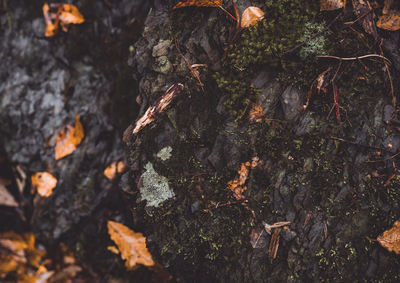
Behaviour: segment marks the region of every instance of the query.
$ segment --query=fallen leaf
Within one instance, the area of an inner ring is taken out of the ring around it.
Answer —
[[[57,134],[55,150],[55,160],[58,160],[70,154],[75,151],[77,147],[81,142],[84,136],[84,132],[83,127],[80,121],[80,117],[79,113],[76,117],[75,126],[73,127],[70,125],[64,126],[61,131]]]
[[[5,206],[13,207],[17,207],[18,205],[18,203],[16,202],[14,197],[9,192],[6,187],[7,185],[11,184],[11,181],[0,177],[0,205]]]
[[[329,11],[338,9],[342,8],[346,6],[346,0],[320,0],[320,11]]]
[[[46,24],[46,28],[45,35],[47,37],[51,37],[57,34],[60,26],[62,27],[63,31],[67,31],[70,24],[80,24],[85,21],[83,15],[79,11],[77,7],[71,4],[66,4],[54,3],[50,4],[50,6],[46,3],[44,3],[42,9]]]
[[[371,5],[369,1],[367,0],[352,0],[353,7],[353,11],[356,17],[360,17],[363,16],[363,18],[358,21],[362,26],[365,31],[366,32],[374,37],[376,41],[379,37],[373,18],[373,14]]]
[[[80,12],[77,7],[71,4],[63,4],[59,9],[59,18],[62,23],[67,24],[79,24],[84,23],[85,20],[83,16]]]
[[[109,165],[104,171],[104,175],[110,180],[113,180],[116,176],[117,173],[121,173],[125,172],[126,168],[126,166],[124,162],[122,161],[118,161],[120,162],[114,162]]]
[[[141,233],[137,233],[133,231],[126,226],[122,224],[112,221],[108,221],[108,232],[111,238],[116,244],[121,254],[121,258],[125,260],[126,265],[127,269],[132,269],[138,264],[142,264],[148,266],[153,266],[154,262],[151,255],[148,250],[146,246],[146,239]]]
[[[255,25],[264,18],[264,13],[260,8],[252,6],[246,8],[242,14],[241,23],[241,27],[244,28],[246,28]]]
[[[58,20],[54,20],[54,22],[50,13],[50,6],[46,3],[44,3],[42,7],[43,14],[45,21],[46,25],[45,36],[47,37],[51,37],[55,35],[58,31]]]
[[[0,278],[4,278],[8,273],[12,272],[16,272],[17,276],[22,276],[18,282],[22,282],[22,278],[26,278],[23,276],[27,274],[34,268],[38,269],[40,266],[40,259],[44,256],[44,252],[36,249],[35,244],[35,238],[33,233],[26,233],[21,235],[14,232],[7,232],[0,234]]]
[[[173,10],[179,8],[188,7],[188,6],[207,7],[217,7],[222,5],[223,1],[224,0],[189,0],[187,1],[182,1],[178,3],[172,8]]]
[[[252,122],[261,122],[263,117],[265,114],[262,107],[260,105],[253,103],[249,112],[249,120]]]
[[[396,31],[400,29],[400,12],[396,11],[391,11],[387,14],[383,14],[383,15],[379,17],[379,19],[376,24],[378,28],[391,31]]]
[[[391,9],[392,3],[393,5],[394,0],[385,0],[384,2],[384,6],[382,11],[382,15],[383,13],[384,15],[389,13]]]
[[[55,188],[57,184],[57,180],[54,176],[47,172],[38,172],[31,176],[32,185],[37,188],[37,191],[40,196],[45,197],[49,197],[52,193],[53,189]]]
[[[396,254],[400,254],[400,221],[396,221],[391,229],[388,230],[384,232],[382,236],[377,236],[377,240],[381,245],[383,247],[389,251],[392,252],[392,251],[396,253]]]

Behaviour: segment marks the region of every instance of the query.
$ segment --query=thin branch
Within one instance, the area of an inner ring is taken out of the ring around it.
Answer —
[[[385,57],[381,55],[375,54],[370,54],[361,56],[353,57],[342,57],[327,55],[319,55],[315,57],[320,58],[326,58],[335,59],[341,61],[351,61],[363,59],[372,57],[376,57],[384,59],[389,64],[391,64],[390,60]]]
[[[362,15],[357,18],[355,20],[348,22],[343,23],[346,25],[352,25],[360,20],[366,16],[374,10],[372,9],[369,10]]]
[[[400,155],[400,152],[399,152],[395,154],[387,158],[386,158],[379,160],[369,160],[365,162],[369,163],[382,162],[384,162],[394,158],[399,155]]]

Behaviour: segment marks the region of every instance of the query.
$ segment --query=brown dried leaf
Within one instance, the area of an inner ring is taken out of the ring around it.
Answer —
[[[259,105],[254,103],[253,102],[252,107],[249,112],[249,120],[252,122],[261,122],[263,117],[265,114],[262,107]]]
[[[11,184],[11,181],[0,177],[0,206],[18,207],[18,203],[16,202],[14,197],[9,192],[6,187],[7,185]]]
[[[80,12],[77,7],[71,4],[62,4],[58,10],[59,14],[59,18],[62,23],[67,24],[79,24],[84,23],[85,20],[83,16]]]
[[[241,23],[241,27],[244,28],[246,28],[255,25],[264,18],[264,13],[260,8],[252,6],[246,8],[242,14]]]
[[[118,161],[120,162],[114,162],[109,165],[104,171],[104,175],[110,180],[112,180],[116,177],[117,173],[121,173],[125,172],[126,168],[126,166],[124,162],[122,161]]]
[[[358,21],[360,22],[362,26],[365,31],[366,32],[374,37],[374,39],[378,39],[379,37],[373,18],[373,14],[371,5],[368,0],[352,0],[354,14],[358,17],[364,16],[363,18]]]
[[[392,10],[394,11],[391,11],[387,14],[385,14],[379,17],[379,19],[376,24],[378,28],[391,31],[396,31],[400,29],[400,12],[396,11]]]
[[[383,247],[389,251],[392,252],[392,251],[396,253],[396,254],[400,254],[400,221],[396,221],[391,229],[388,230],[384,232],[382,236],[377,236],[377,240],[381,245]]]
[[[187,6],[206,7],[217,7],[222,5],[223,1],[224,0],[188,0],[186,1],[182,1],[177,4],[172,8],[173,10],[178,8],[189,7]]]
[[[35,248],[35,239],[33,233],[26,233],[22,235],[18,234],[14,232],[7,232],[0,234],[0,278],[2,278],[10,272],[18,271],[16,273],[22,276],[28,273],[28,270],[32,268],[32,267],[39,268],[40,264],[39,263],[44,254],[45,253]]]
[[[111,238],[116,244],[118,248],[121,253],[121,258],[126,260],[126,265],[127,269],[132,269],[138,264],[142,264],[148,266],[153,266],[154,262],[151,255],[147,249],[146,244],[146,239],[141,233],[137,233],[133,231],[126,226],[122,224],[112,221],[108,221],[108,232]]]
[[[320,11],[327,11],[336,10],[342,8],[346,6],[346,0],[320,0]]]
[[[57,134],[55,150],[55,160],[58,160],[70,154],[75,151],[77,147],[81,142],[84,137],[84,132],[83,127],[80,121],[80,117],[79,113],[76,117],[75,126],[73,127],[70,125],[64,126],[61,131]]]
[[[37,191],[40,196],[45,197],[49,197],[52,193],[53,189],[56,187],[57,183],[57,179],[51,174],[47,172],[38,172],[31,176],[32,185],[37,188]]]

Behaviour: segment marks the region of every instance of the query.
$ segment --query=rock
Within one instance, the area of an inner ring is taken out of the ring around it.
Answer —
[[[304,94],[299,90],[289,85],[283,93],[280,99],[285,118],[286,119],[292,121],[296,120],[299,116],[301,112],[304,101],[303,103]]]

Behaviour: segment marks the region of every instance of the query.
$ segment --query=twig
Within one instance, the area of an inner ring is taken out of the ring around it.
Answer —
[[[394,158],[399,155],[400,155],[400,152],[399,152],[395,154],[387,158],[386,158],[379,160],[368,160],[365,162],[370,163],[380,162],[384,162],[386,161]]]
[[[338,99],[338,94],[337,87],[335,83],[335,80],[342,63],[342,61],[340,61],[340,62],[333,77],[331,81],[334,95],[334,101],[336,109],[336,117],[339,124],[341,122],[340,111]]]
[[[232,3],[236,18],[236,25],[234,33],[232,37],[229,42],[228,46],[223,55],[223,57],[225,57],[231,48],[233,43],[235,40],[239,32],[240,23],[240,19],[239,12],[235,3],[232,0]]]
[[[333,136],[330,136],[330,139],[336,140],[347,143],[354,145],[365,147],[369,148],[383,151],[388,151],[385,149],[381,148],[367,145],[358,143],[351,141],[345,140],[345,139]]]
[[[192,66],[182,53],[180,50],[179,45],[179,44],[176,37],[175,38],[175,45],[179,54],[183,59],[185,62],[185,63],[190,71],[193,77],[197,80],[198,84],[201,88],[204,94],[204,84],[203,84],[197,71],[192,68]]]
[[[346,22],[343,24],[348,25],[352,25],[366,16],[374,10],[372,9],[368,10],[370,11],[365,12],[365,13],[354,20],[349,22]]]
[[[387,63],[391,64],[390,60],[385,57],[381,55],[375,54],[369,54],[367,55],[360,56],[354,57],[342,57],[327,55],[319,55],[315,57],[320,58],[328,58],[335,59],[341,61],[350,61],[362,59],[373,57],[376,57],[381,58],[387,61]]]
[[[320,36],[327,31],[330,27],[343,13],[344,12],[341,12],[321,31],[317,33],[310,38],[302,42],[290,49],[280,54],[280,58],[281,57],[289,53],[290,53],[306,44],[307,43],[315,38]]]
[[[393,107],[396,107],[396,98],[394,94],[394,88],[392,79],[388,65],[385,60],[384,62],[385,66],[388,76],[391,88],[392,102]],[[379,45],[382,57],[384,55],[382,47],[383,41],[383,40],[382,38],[380,45]]]
[[[234,21],[237,21],[237,19],[230,13],[224,8],[222,6],[218,6],[221,10],[228,14]]]

